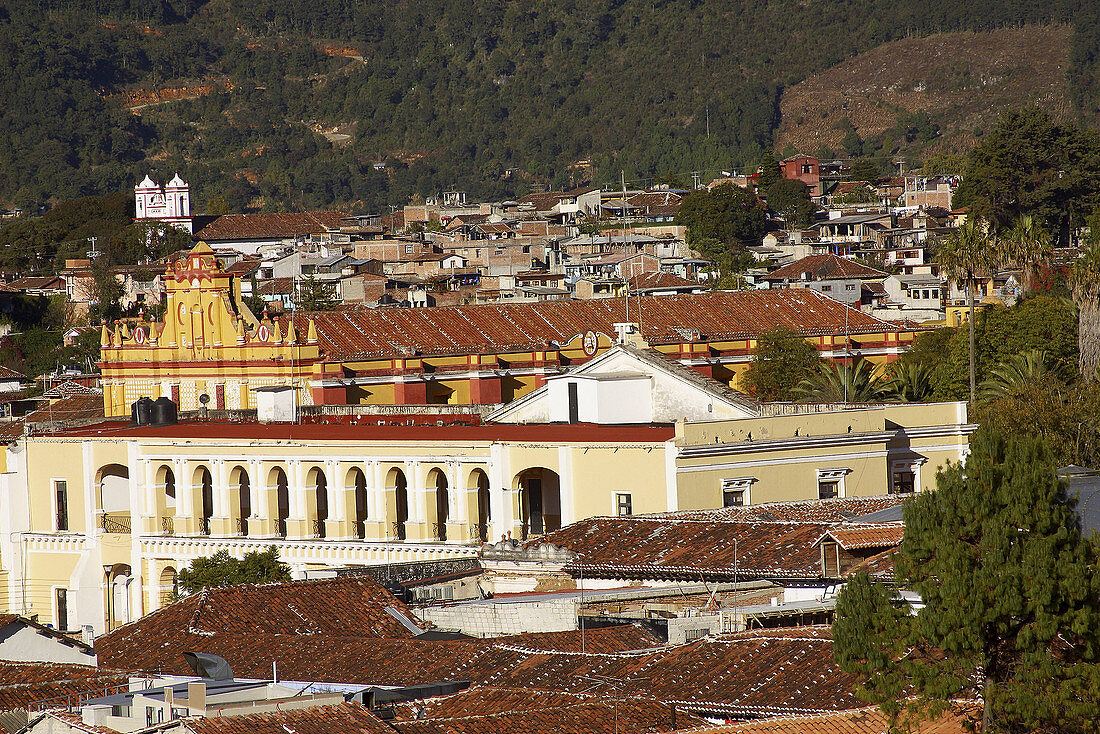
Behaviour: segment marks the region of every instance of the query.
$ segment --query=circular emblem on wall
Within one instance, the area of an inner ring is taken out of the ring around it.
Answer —
[[[269,338],[270,333],[268,328],[266,324],[261,324],[258,328],[257,333],[257,337],[261,342],[267,342]]]
[[[584,353],[590,357],[596,354],[598,346],[598,336],[592,331],[590,330],[585,332],[584,331],[582,344]]]
[[[139,344],[143,344],[146,338],[146,334],[144,328],[139,326],[135,330],[133,336],[135,343]]]

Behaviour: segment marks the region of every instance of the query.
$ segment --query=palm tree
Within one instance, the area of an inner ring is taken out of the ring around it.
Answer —
[[[1052,239],[1040,221],[1031,214],[1025,214],[1020,216],[1002,238],[1004,253],[1007,258],[1024,270],[1024,292],[1031,290],[1034,284],[1034,279],[1040,265],[1048,261],[1053,250]]]
[[[889,368],[883,385],[884,395],[894,400],[902,402],[920,402],[931,396],[934,389],[931,370],[925,363],[917,363],[895,362]]]
[[[1079,369],[1082,379],[1087,382],[1097,378],[1097,370],[1100,365],[1100,238],[1094,237],[1075,264],[1073,271],[1073,299],[1078,308],[1079,330]]]
[[[1004,396],[1025,385],[1058,376],[1049,365],[1049,355],[1043,350],[1029,350],[1021,353],[1012,355],[997,364],[980,386],[979,397],[984,403]]]
[[[793,388],[792,393],[799,402],[832,403],[850,402],[859,403],[875,402],[884,396],[885,382],[881,375],[876,373],[875,365],[862,359],[853,365],[823,363],[818,370],[802,380]]]
[[[949,235],[939,249],[936,260],[951,278],[956,281],[963,280],[967,291],[969,334],[969,359],[970,401],[973,406],[976,401],[975,344],[974,327],[974,293],[976,272],[982,269],[991,269],[997,265],[998,255],[995,239],[988,233],[988,226],[983,220],[968,220]]]

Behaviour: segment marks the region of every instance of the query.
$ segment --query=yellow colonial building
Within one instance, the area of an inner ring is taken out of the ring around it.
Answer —
[[[659,411],[652,423],[495,423],[484,425],[273,424],[187,421],[172,425],[136,426],[119,421],[22,439],[7,447],[0,526],[0,600],[6,608],[71,630],[86,625],[97,633],[160,607],[173,593],[177,573],[194,559],[224,550],[236,556],[274,544],[296,573],[331,567],[477,556],[481,543],[508,535],[521,540],[591,516],[663,512],[822,497],[870,496],[929,489],[939,466],[964,458],[970,426],[962,402],[933,405],[835,406],[760,406],[764,415],[660,422],[667,416]],[[733,411],[739,403],[716,404],[721,395],[704,384],[698,411]],[[609,358],[617,372],[576,376],[603,385],[622,378],[623,362]],[[555,384],[543,388],[551,399]]]
[[[298,392],[298,405],[505,405],[541,387],[547,380],[598,356],[633,333],[638,341],[702,375],[735,388],[751,360],[760,333],[778,327],[791,328],[812,343],[826,360],[866,359],[879,365],[897,358],[911,343],[915,332],[909,327],[878,319],[810,289],[767,290],[513,304],[493,304],[439,308],[347,308],[272,318],[255,316],[241,300],[239,283],[219,266],[212,250],[201,242],[188,255],[172,264],[163,277],[168,298],[163,321],[115,325],[103,330],[101,364],[106,416],[125,416],[139,397],[170,397],[182,411],[255,409],[256,388],[288,385]]]

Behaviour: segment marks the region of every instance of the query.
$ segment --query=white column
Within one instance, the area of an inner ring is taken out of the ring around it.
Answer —
[[[158,488],[156,483],[155,468],[152,462],[147,459],[141,459],[139,465],[140,474],[143,478],[143,490],[142,494],[143,502],[140,514],[142,518],[153,518],[154,532],[160,531],[157,503],[157,494]],[[136,525],[138,518],[133,518],[132,523]]]
[[[489,488],[491,511],[491,520],[489,534],[489,542],[496,542],[507,532],[514,529],[515,520],[512,509],[512,492],[508,483],[510,479],[507,475],[507,470],[503,448],[500,444],[493,444],[490,448],[490,459],[486,468],[489,481]]]
[[[365,461],[365,476],[367,483],[368,504],[367,511],[367,518],[372,521],[387,522],[386,513],[384,478],[380,461],[375,460]]]
[[[213,502],[213,518],[219,518],[228,519],[230,515],[230,503],[227,465],[224,459],[214,459],[211,473]],[[231,533],[236,528],[230,528]]]
[[[328,481],[327,485],[328,505],[328,519],[335,521],[342,521],[347,517],[346,506],[348,492],[345,483],[345,472],[343,467],[335,460],[330,459],[325,461],[324,470]]]
[[[449,514],[451,523],[460,524],[464,529],[465,534],[470,524],[470,520],[467,509],[469,505],[468,490],[464,482],[464,477],[468,472],[468,468],[457,461],[452,460],[448,465],[449,481],[451,489],[449,495]]]
[[[194,516],[194,505],[193,468],[183,461],[175,461],[176,487],[176,517],[181,518],[190,518]]]
[[[289,520],[306,520],[306,505],[303,467],[300,460],[291,460],[289,467],[288,481],[289,501]]]
[[[425,478],[419,461],[405,462],[407,483],[407,492],[409,499],[409,522],[424,523],[427,517],[427,492],[425,486]]]

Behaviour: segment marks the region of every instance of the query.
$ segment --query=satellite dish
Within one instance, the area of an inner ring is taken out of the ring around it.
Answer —
[[[208,404],[210,401],[210,397],[207,393],[203,393],[198,398],[199,402],[204,405]]]

